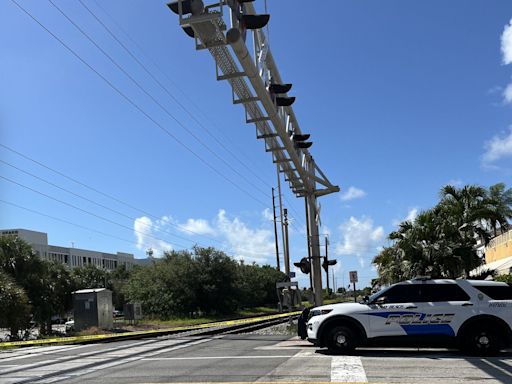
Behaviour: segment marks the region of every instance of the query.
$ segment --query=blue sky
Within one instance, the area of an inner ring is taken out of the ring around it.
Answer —
[[[56,5],[85,32],[169,112],[164,112],[47,1],[15,0],[104,77],[175,137],[163,132],[9,0],[0,4],[0,180],[0,228],[24,228],[48,232],[50,243],[111,252],[122,251],[145,257],[145,249],[188,248],[195,243],[222,248],[229,254],[247,261],[275,264],[272,223],[269,219],[272,186],[276,185],[276,172],[270,156],[255,138],[255,127],[245,124],[242,107],[232,105],[229,84],[216,81],[214,62],[207,52],[195,51],[193,43],[180,29],[176,18],[161,1],[106,1],[82,0],[186,108],[185,112],[103,29],[78,1],[53,0]],[[330,254],[339,261],[335,269],[338,285],[347,284],[349,270],[358,269],[362,285],[376,275],[370,263],[397,222],[435,204],[442,185],[512,183],[512,28],[507,30],[512,14],[512,4],[509,0],[396,1],[325,1],[325,9],[307,7],[311,2],[269,0],[271,48],[284,81],[293,82],[294,109],[303,131],[311,133],[314,143],[311,152],[329,179],[343,191],[321,198],[323,233],[330,233]],[[290,211],[291,258],[294,262],[306,255],[304,203],[284,187],[284,204]],[[27,159],[27,157],[61,173],[57,174]],[[188,134],[192,132],[205,146]]]

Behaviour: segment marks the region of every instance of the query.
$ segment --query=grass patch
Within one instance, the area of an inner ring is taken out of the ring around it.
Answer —
[[[164,320],[156,319],[143,319],[138,325],[144,326],[173,327],[202,324],[206,323],[224,321],[236,319],[261,315],[268,315],[277,313],[276,308],[266,307],[256,307],[242,310],[232,315],[226,316],[205,316],[192,318],[188,317],[178,317],[171,319]]]

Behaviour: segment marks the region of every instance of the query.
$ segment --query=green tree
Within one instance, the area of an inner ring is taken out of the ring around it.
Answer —
[[[482,261],[477,252],[478,240],[485,245],[491,236],[496,234],[498,228],[503,229],[509,226],[508,221],[512,216],[512,192],[501,183],[491,186],[488,190],[480,186],[470,185],[459,188],[449,185],[442,188],[440,194],[440,200],[436,206],[419,214],[413,221],[402,222],[397,230],[391,233],[388,238],[393,242],[391,246],[383,249],[373,260],[378,269],[380,283],[388,284],[419,275],[429,275],[435,278],[443,277],[452,278],[468,275],[470,271],[480,265]]]
[[[193,248],[195,269],[195,289],[198,300],[198,307],[202,312],[210,314],[227,314],[232,313],[238,309],[239,305],[238,297],[240,297],[237,276],[237,271],[238,263],[223,253],[213,248],[202,248],[197,246]]]
[[[15,284],[14,279],[0,270],[0,313],[2,314],[0,317],[0,328],[8,328],[10,332],[10,340],[18,340],[21,334],[29,328],[30,314],[30,307],[28,298],[24,290]]]
[[[76,290],[83,289],[104,288],[108,288],[110,283],[109,278],[109,274],[107,271],[103,270],[92,264],[89,264],[84,266],[78,267],[72,270],[72,275],[74,282]]]
[[[497,234],[498,227],[502,232],[508,230],[510,226],[508,221],[512,219],[512,188],[506,189],[505,183],[499,183],[490,187],[486,203],[487,202],[491,215],[490,225],[494,236],[498,235]]]
[[[0,239],[0,270],[13,278],[17,285],[25,291],[32,307],[34,321],[41,326],[41,333],[47,333],[46,322],[47,317],[46,312],[46,306],[47,306],[44,286],[45,282],[45,262],[38,257],[29,244],[16,236],[2,236]]]
[[[128,302],[142,302],[144,313],[161,318],[170,318],[181,315],[189,315],[197,311],[196,286],[197,286],[195,268],[191,253],[186,251],[173,251],[167,253],[164,258],[156,260],[150,265],[137,267],[131,272],[130,277],[123,290]]]

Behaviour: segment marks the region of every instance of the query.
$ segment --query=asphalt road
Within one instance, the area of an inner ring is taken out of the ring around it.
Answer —
[[[0,352],[0,384],[15,383],[119,383],[236,382],[357,382],[384,383],[512,383],[512,353],[505,353],[499,357],[481,358],[462,356],[458,352],[439,349],[360,349],[355,356],[332,356],[306,342],[282,336],[252,335],[230,335],[206,337],[171,337],[100,344],[41,347],[29,348]]]

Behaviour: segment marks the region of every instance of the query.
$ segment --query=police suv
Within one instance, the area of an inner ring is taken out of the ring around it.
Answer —
[[[467,280],[432,280],[425,277],[395,284],[365,299],[360,303],[343,303],[316,307],[310,311],[307,326],[307,339],[320,347],[326,347],[339,353],[351,353],[357,346],[374,345],[394,346],[399,345],[426,346],[456,346],[469,353],[479,355],[491,355],[512,344],[512,286],[502,282]]]

